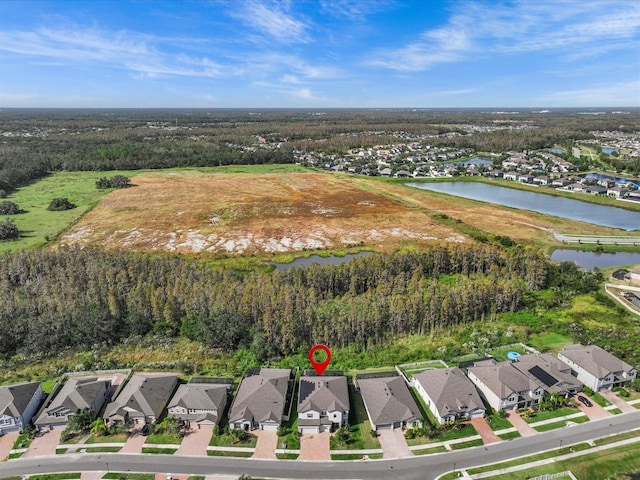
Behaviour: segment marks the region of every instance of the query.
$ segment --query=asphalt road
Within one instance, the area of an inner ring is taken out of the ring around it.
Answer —
[[[574,243],[597,244],[635,245],[640,244],[640,237],[621,237],[599,236],[569,235],[558,234],[554,233],[553,235],[556,240],[565,243]]]
[[[48,473],[105,470],[121,472],[138,472],[206,475],[213,474],[248,475],[261,478],[298,479],[378,479],[427,480],[434,479],[441,474],[457,469],[492,463],[555,448],[572,444],[640,427],[640,410],[614,416],[548,432],[491,445],[434,455],[392,460],[314,462],[242,459],[229,457],[196,457],[147,454],[72,454],[11,460],[0,465],[0,477]]]

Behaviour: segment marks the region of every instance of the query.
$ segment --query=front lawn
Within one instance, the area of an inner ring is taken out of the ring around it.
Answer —
[[[377,437],[373,437],[371,434],[372,427],[367,415],[361,395],[350,382],[348,386],[351,402],[351,409],[349,417],[350,427],[349,429],[350,433],[349,438],[345,441],[341,443],[335,435],[330,436],[330,449],[335,450],[372,449],[377,449],[381,448]]]
[[[151,434],[146,438],[145,444],[166,445],[181,445],[182,439],[180,436],[168,434]]]
[[[556,409],[540,412],[533,412],[529,418],[524,418],[525,422],[530,424],[550,419],[569,415],[577,413],[581,413],[579,409],[574,407],[561,407]]]
[[[213,446],[239,447],[255,448],[257,441],[257,437],[253,435],[249,435],[246,440],[240,440],[230,435],[226,434],[221,434],[217,435],[213,434],[208,445]]]
[[[498,413],[494,413],[494,414],[487,417],[487,422],[492,430],[497,431],[514,427],[506,418],[501,418]]]
[[[97,436],[94,434],[89,437],[85,442],[85,444],[106,443],[125,443],[128,438],[128,433],[119,433],[121,434],[103,435]]]

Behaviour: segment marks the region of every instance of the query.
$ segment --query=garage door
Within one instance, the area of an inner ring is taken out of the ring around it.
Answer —
[[[392,424],[384,424],[380,425],[376,425],[376,430],[392,430],[393,428]]]
[[[262,428],[262,430],[267,431],[277,431],[278,427],[277,425],[263,425]]]
[[[311,434],[318,433],[318,428],[316,427],[300,427],[300,430],[302,434]]]

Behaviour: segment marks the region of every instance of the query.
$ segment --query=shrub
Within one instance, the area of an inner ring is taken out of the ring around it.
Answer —
[[[115,175],[110,178],[104,177],[100,178],[96,183],[96,188],[100,189],[115,188],[125,188],[130,186],[130,179],[123,175]]]
[[[22,211],[19,206],[15,203],[11,201],[4,201],[0,202],[0,215],[12,215],[17,214],[22,212]]]
[[[51,211],[62,211],[72,209],[77,206],[71,202],[66,198],[54,198],[50,203],[47,209]]]
[[[585,385],[586,386],[583,386],[582,390],[586,395],[590,395],[589,396],[594,394],[594,391],[589,387]]]
[[[5,221],[0,221],[0,241],[5,240],[11,240],[19,238],[19,231],[14,221],[10,219],[6,219]]]

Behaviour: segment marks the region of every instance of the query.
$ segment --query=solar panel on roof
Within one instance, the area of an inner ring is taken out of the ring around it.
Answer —
[[[314,391],[315,387],[315,383],[310,381],[302,380],[300,383],[299,402],[301,403],[302,402]]]
[[[540,366],[536,365],[528,370],[528,371],[544,384],[548,387],[550,387],[558,383],[558,380],[547,372],[543,370]]]

